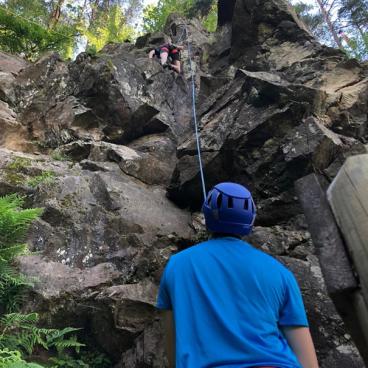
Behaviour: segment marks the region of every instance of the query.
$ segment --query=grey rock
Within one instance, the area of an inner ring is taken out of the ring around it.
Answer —
[[[34,291],[38,293],[44,300],[50,300],[63,297],[67,294],[72,294],[80,296],[79,294],[87,291],[87,290],[96,288],[113,283],[114,280],[119,278],[121,274],[116,269],[113,264],[107,263],[101,263],[87,270],[83,270],[76,268],[72,268],[64,264],[57,262],[52,262],[45,260],[38,256],[24,256],[18,258],[19,269],[24,274],[37,279],[35,285]]]
[[[23,69],[27,67],[30,64],[23,59],[14,55],[11,55],[7,53],[1,51],[0,56],[0,70],[1,72],[10,73],[15,76],[16,75]]]

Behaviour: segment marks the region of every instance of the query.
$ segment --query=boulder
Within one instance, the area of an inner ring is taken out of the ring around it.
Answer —
[[[228,88],[217,91],[202,107],[200,111],[202,157],[207,182],[209,187],[220,181],[229,180],[242,182],[251,188],[259,200],[278,196],[292,188],[293,181],[315,169],[324,171],[347,148],[340,136],[327,128],[323,115],[312,116],[321,110],[325,94],[316,89],[287,82],[276,75],[264,72],[239,71],[235,79]],[[199,188],[197,155],[195,138],[191,137],[178,148],[178,161],[169,190],[170,197],[181,206],[189,206],[199,208],[201,201]],[[364,150],[363,144],[357,142],[360,150]]]
[[[23,69],[27,67],[30,64],[23,59],[14,55],[9,54],[4,52],[0,52],[0,72],[11,74],[15,76]]]

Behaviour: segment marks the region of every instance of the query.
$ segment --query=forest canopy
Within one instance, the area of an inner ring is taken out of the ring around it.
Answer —
[[[108,43],[119,43],[128,40],[132,41],[142,33],[163,30],[167,17],[174,12],[179,13],[189,18],[199,18],[207,30],[211,32],[215,31],[217,26],[217,0],[158,0],[156,6],[141,0],[0,0],[0,49],[23,56],[30,60],[36,60],[43,52],[51,50],[57,51],[65,58],[75,57],[77,53],[86,49],[91,52],[99,51]],[[297,13],[311,31],[322,43],[342,49],[350,56],[363,60],[368,60],[368,0],[290,0]]]
[[[368,0],[314,0],[312,1],[298,0],[292,2],[297,13],[311,31],[322,43],[339,48],[347,53],[350,57],[354,57],[363,60],[368,60]]]

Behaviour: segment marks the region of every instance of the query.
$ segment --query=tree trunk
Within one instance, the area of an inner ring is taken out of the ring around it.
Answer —
[[[337,46],[342,50],[344,50],[343,46],[340,39],[335,30],[328,13],[325,8],[321,0],[316,0],[320,8],[324,18],[330,31]]]
[[[100,0],[95,0],[94,4],[92,5],[91,3],[92,10],[91,15],[91,19],[92,21],[96,20],[98,11],[99,1]]]
[[[50,18],[48,27],[49,29],[53,29],[58,23],[61,15],[61,8],[65,0],[58,0],[57,3],[54,8]]]

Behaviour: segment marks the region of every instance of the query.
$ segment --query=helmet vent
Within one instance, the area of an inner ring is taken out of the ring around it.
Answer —
[[[208,195],[207,203],[210,205],[212,198],[212,193],[210,193],[209,197]]]
[[[233,198],[232,197],[228,197],[228,208],[233,208]]]
[[[222,197],[223,197],[221,193],[220,193],[217,198],[217,208],[221,208],[222,202]]]
[[[247,210],[249,209],[249,203],[248,199],[245,199],[244,204],[244,209]]]

